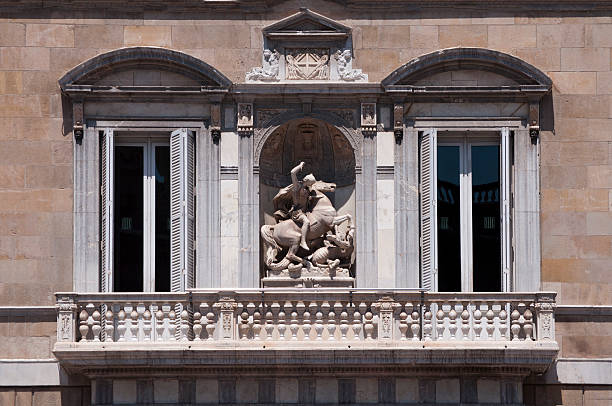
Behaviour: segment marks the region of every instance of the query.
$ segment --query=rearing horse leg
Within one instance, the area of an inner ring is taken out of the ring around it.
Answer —
[[[333,219],[333,221],[332,225],[336,226],[346,221],[349,221],[349,228],[352,224],[352,217],[350,214],[346,214],[344,215],[338,216]]]
[[[297,262],[302,264],[304,263],[304,259],[300,258],[296,254],[299,248],[299,244],[294,244],[296,245],[292,245],[286,255],[286,258],[292,261]]]

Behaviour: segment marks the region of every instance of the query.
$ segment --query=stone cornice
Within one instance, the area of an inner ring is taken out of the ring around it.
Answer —
[[[217,12],[222,13],[230,11],[247,14],[269,12],[274,6],[286,0],[183,0],[171,2],[159,0],[136,0],[128,2],[117,0],[109,0],[92,2],[87,0],[76,0],[72,1],[60,0],[26,0],[14,1],[0,0],[0,12],[12,14],[24,11],[43,10],[47,13],[56,12],[60,10],[89,10],[93,9],[120,10],[124,12],[170,12],[174,14],[188,13],[196,11]],[[490,9],[512,11],[520,10],[527,11],[579,12],[607,11],[612,10],[612,0],[541,0],[533,1],[521,0],[510,2],[502,0],[461,0],[457,1],[441,0],[424,1],[410,0],[329,0],[352,10],[360,11],[365,10],[385,10],[417,11],[437,8],[470,9],[475,7],[480,10]]]

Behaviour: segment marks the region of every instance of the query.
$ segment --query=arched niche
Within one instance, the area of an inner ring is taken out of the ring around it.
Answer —
[[[291,183],[290,170],[302,161],[306,162],[304,169],[298,176],[300,180],[306,175],[311,173],[319,180],[336,183],[336,191],[328,195],[339,215],[350,214],[355,218],[356,206],[355,199],[356,161],[354,148],[347,138],[339,128],[322,120],[311,118],[297,118],[276,127],[265,139],[259,155],[259,195],[260,225],[267,224],[275,224],[273,199],[280,189]],[[342,227],[347,227],[345,222]]]

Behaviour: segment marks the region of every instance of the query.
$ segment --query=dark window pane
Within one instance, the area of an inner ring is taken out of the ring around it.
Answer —
[[[136,292],[143,291],[143,177],[144,172],[143,153],[143,148],[136,146],[115,146],[114,201],[114,292]]]
[[[461,260],[460,227],[460,158],[458,146],[446,146],[442,145],[437,147],[437,195],[438,249],[438,291],[461,291]]]
[[[155,248],[155,291],[170,291],[170,173],[169,146],[156,146],[155,149]]]
[[[493,292],[501,290],[501,240],[500,217],[500,205],[499,146],[493,145],[489,146],[471,146],[472,166],[472,218],[473,240],[473,286],[475,292]]]

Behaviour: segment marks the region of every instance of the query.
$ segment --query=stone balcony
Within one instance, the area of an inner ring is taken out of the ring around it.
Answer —
[[[555,358],[558,351],[554,328],[555,294],[548,292],[526,293],[433,293],[416,290],[318,289],[270,289],[194,290],[178,293],[57,293],[57,342],[53,351],[66,370],[92,376],[111,375],[115,376],[156,374],[218,374],[248,371],[252,374],[298,373],[305,366],[323,371],[353,372],[378,369],[386,373],[457,374],[466,371],[524,376],[545,371]]]

